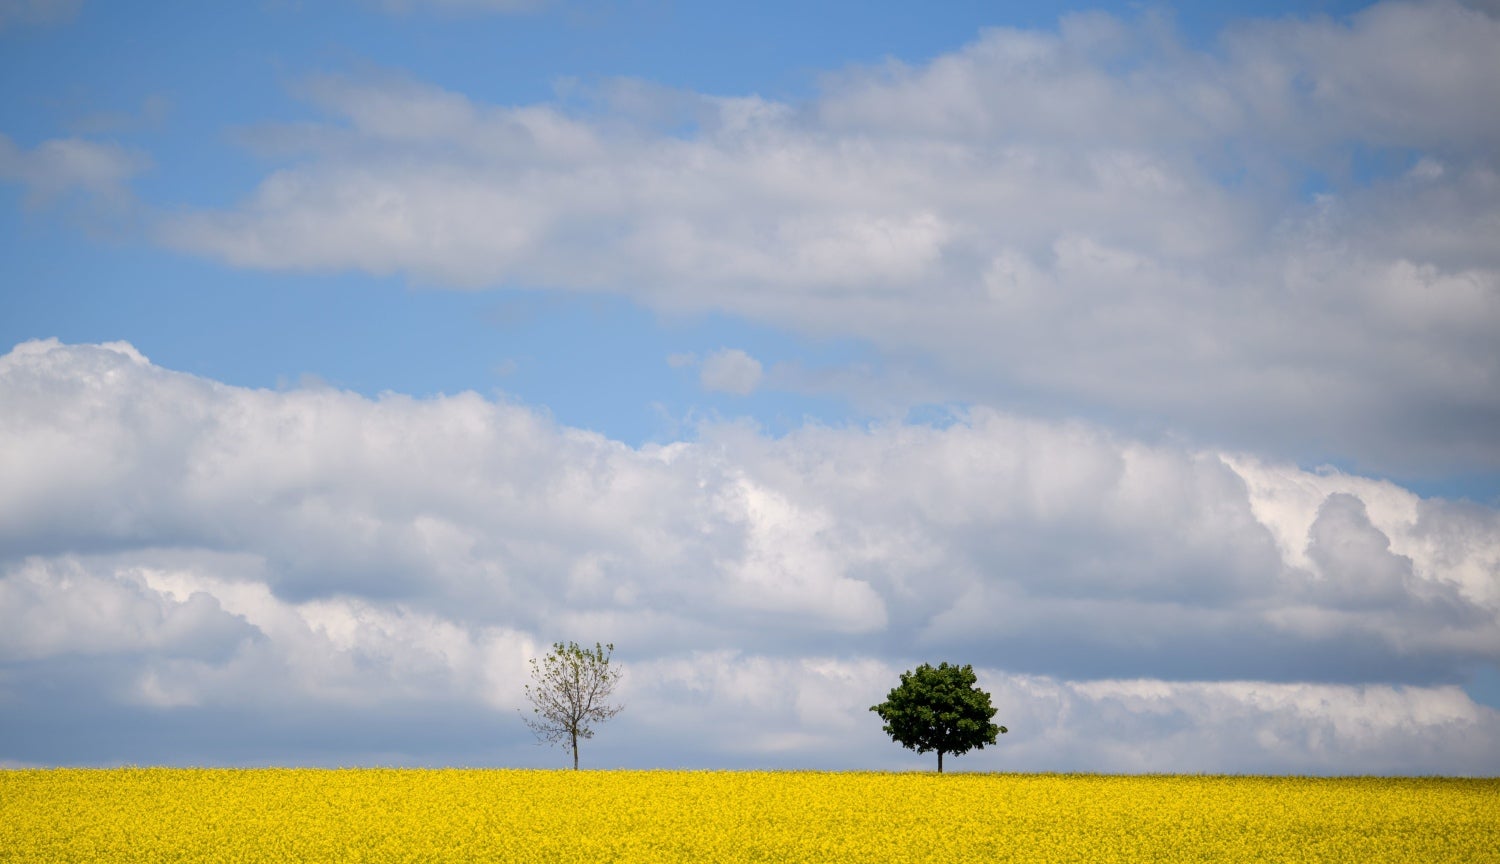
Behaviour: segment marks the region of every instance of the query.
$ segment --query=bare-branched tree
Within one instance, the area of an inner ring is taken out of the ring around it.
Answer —
[[[569,641],[566,645],[558,642],[544,659],[530,659],[533,684],[526,686],[526,694],[534,707],[534,718],[522,718],[539,739],[551,743],[569,742],[572,751],[574,771],[578,769],[578,740],[591,738],[594,733],[591,724],[605,721],[619,713],[623,707],[609,704],[609,699],[623,672],[618,665],[611,667],[610,655],[615,646],[598,644],[591,650]]]

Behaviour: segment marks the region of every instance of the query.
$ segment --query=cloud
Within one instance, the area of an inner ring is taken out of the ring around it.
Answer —
[[[88,113],[73,120],[69,125],[76,131],[91,135],[128,133],[146,130],[160,130],[175,108],[172,99],[163,94],[157,93],[145,97],[137,110],[105,110]]]
[[[73,19],[82,5],[82,0],[0,0],[0,30],[16,25],[38,25],[62,23]]]
[[[1458,688],[1397,688],[1382,686],[1339,686],[1250,682],[1173,683],[1127,680],[1074,683],[1020,677],[997,687],[997,705],[1023,705],[1016,726],[1048,731],[1015,739],[1013,760],[1027,766],[1046,765],[1062,747],[1075,748],[1080,763],[1102,765],[1113,771],[1332,773],[1404,773],[1414,761],[1429,765],[1434,773],[1461,774],[1485,773],[1471,760],[1490,761],[1482,750],[1500,734],[1500,712],[1473,704]],[[1120,747],[1121,737],[1133,742]]]
[[[147,169],[151,163],[146,157],[113,144],[78,138],[52,139],[40,143],[30,150],[22,149],[6,136],[0,134],[0,179],[21,184],[27,191],[27,202],[32,206],[49,206],[76,196],[96,209],[117,210],[129,204],[132,198],[127,184],[136,175]]]
[[[119,653],[152,652],[193,657],[229,655],[238,641],[256,635],[246,622],[226,612],[215,597],[198,591],[180,597],[160,595],[141,571],[97,574],[75,559],[24,561],[0,582],[0,613],[5,623],[5,635],[0,638],[0,660],[13,661],[64,654],[101,655]]]
[[[897,378],[926,369],[927,390],[910,399],[1016,405],[1053,416],[1099,416],[1307,462],[1337,456],[1387,474],[1500,468],[1500,355],[1491,336],[1500,324],[1500,262],[1491,239],[1500,223],[1500,123],[1487,108],[1500,97],[1499,21],[1453,2],[1380,3],[1345,19],[1293,19],[1233,25],[1206,54],[1178,44],[1152,20],[1071,14],[1052,30],[988,29],[969,45],[916,66],[896,62],[829,75],[817,97],[801,104],[680,92],[632,81],[602,87],[597,111],[564,103],[498,107],[406,78],[315,78],[303,91],[329,118],[320,126],[260,132],[286,162],[234,209],[180,213],[162,223],[162,242],[243,267],[400,273],[414,281],[469,289],[513,285],[621,293],[658,310],[718,310],[814,336],[855,337],[879,350]]]
[[[705,357],[700,368],[700,382],[706,390],[726,392],[737,395],[748,395],[756,389],[762,379],[762,366],[758,360],[739,349],[723,349]]]
[[[469,14],[492,13],[511,14],[532,12],[549,5],[549,0],[379,0],[386,12],[403,13],[424,9],[442,13],[465,13]]]
[[[949,769],[980,771],[1048,771],[1062,768],[1103,772],[1398,773],[1420,770],[1456,775],[1486,774],[1494,769],[1493,745],[1500,741],[1500,712],[1475,704],[1457,687],[1391,687],[1238,681],[1193,682],[1129,679],[1074,681],[980,668],[978,685],[991,694],[998,717],[1011,731],[995,745],[963,756]],[[783,658],[711,651],[634,665],[620,732],[674,764],[692,765],[703,759],[739,767],[780,766],[933,770],[935,756],[919,756],[893,746],[868,711],[914,663],[832,657]],[[718,730],[717,741],[706,742],[695,733],[704,726]]]
[[[1455,689],[1477,665],[1500,662],[1500,513],[1483,506],[1422,498],[1392,483],[1235,455],[1119,439],[1091,425],[1051,423],[977,408],[948,426],[805,427],[773,439],[737,424],[704,427],[696,441],[636,448],[562,425],[527,407],[466,394],[419,399],[389,393],[373,399],[324,387],[275,391],[243,389],[157,367],[127,343],[73,347],[50,340],[21,344],[0,364],[0,657],[7,761],[294,760],[546,762],[513,720],[528,657],[556,639],[614,641],[627,668],[627,713],[596,744],[596,764],[907,766],[866,715],[900,670],[922,660],[971,662],[982,669],[1017,734],[971,766],[1120,770],[1494,771],[1495,715]],[[345,741],[335,730],[359,717],[379,718]],[[82,717],[116,717],[107,732]],[[172,749],[172,735],[204,748]]]

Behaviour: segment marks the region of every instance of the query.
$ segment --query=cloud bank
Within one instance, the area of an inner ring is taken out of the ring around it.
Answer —
[[[803,427],[778,439],[737,424],[703,427],[695,441],[637,448],[557,424],[529,407],[467,393],[419,399],[389,393],[374,399],[327,388],[248,390],[160,368],[126,344],[22,343],[0,364],[0,758],[12,763],[285,761],[552,764],[516,718],[527,660],[554,640],[613,641],[628,669],[622,713],[583,755],[594,766],[925,767],[884,738],[868,709],[916,661],[973,662],[1014,734],[958,767],[996,769],[1496,773],[1500,712],[1472,702],[1459,686],[1478,665],[1500,662],[1500,511],[1416,495],[1391,483],[1244,456],[1126,440],[1086,424],[1059,424],[977,408],[947,426]]]
[[[314,77],[301,90],[327,119],[258,134],[285,162],[233,209],[179,213],[160,225],[162,242],[242,267],[399,273],[416,282],[464,288],[518,285],[620,293],[660,311],[717,310],[805,334],[858,339],[929,372],[928,402],[956,398],[1049,416],[1104,417],[1310,464],[1335,456],[1385,476],[1500,470],[1500,353],[1492,336],[1500,326],[1500,119],[1500,19],[1455,2],[1384,2],[1343,20],[1313,18],[1236,24],[1206,50],[1189,49],[1156,17],[1066,16],[1055,30],[988,29],[969,45],[916,67],[897,62],[833,73],[807,103],[673,91],[635,80],[604,83],[586,104],[491,105],[405,77]]]

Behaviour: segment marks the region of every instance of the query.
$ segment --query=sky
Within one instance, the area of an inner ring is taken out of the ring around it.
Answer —
[[[977,3],[682,4],[665,0],[265,0],[249,3],[0,0],[0,765],[419,765],[567,767],[571,754],[539,745],[522,721],[528,663],[555,642],[614,643],[623,711],[581,746],[583,767],[932,770],[935,759],[894,745],[869,709],[919,662],[972,664],[1009,734],[947,764],[948,770],[1500,775],[1500,111],[1500,8],[1491,2]]]

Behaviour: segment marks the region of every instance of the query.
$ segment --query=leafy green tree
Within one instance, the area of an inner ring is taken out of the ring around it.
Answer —
[[[924,663],[912,671],[901,673],[899,685],[890,691],[887,701],[869,708],[884,720],[883,730],[899,744],[920,754],[936,750],[938,757],[938,772],[943,772],[943,754],[958,755],[996,743],[997,735],[1007,733],[1007,728],[990,722],[997,710],[991,706],[990,695],[976,687],[977,678],[970,665],[957,666],[943,662],[936,668]]]
[[[534,718],[522,718],[537,737],[550,743],[568,742],[571,746],[574,770],[579,769],[578,740],[593,738],[592,724],[605,721],[619,713],[624,706],[609,705],[609,699],[622,674],[619,666],[611,666],[612,643],[588,649],[570,641],[566,646],[559,641],[540,663],[534,658],[530,660],[532,684],[526,686],[525,691],[534,708]]]

